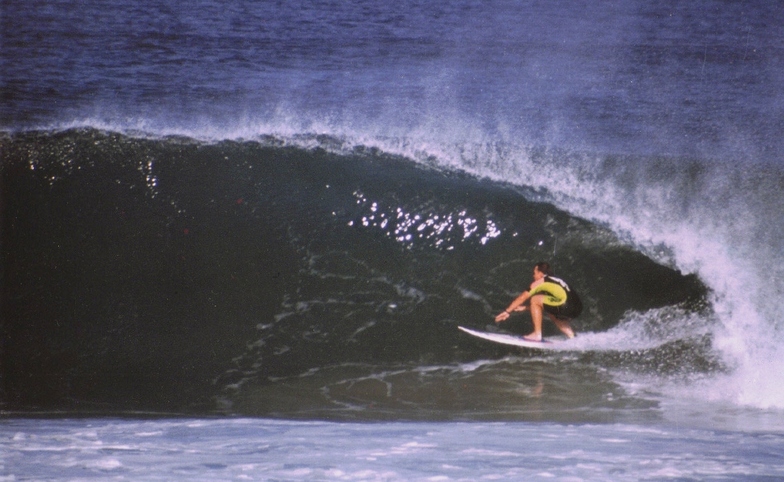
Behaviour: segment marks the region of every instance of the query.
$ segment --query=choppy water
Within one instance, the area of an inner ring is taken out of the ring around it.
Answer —
[[[4,424],[0,432],[5,453],[3,469],[10,480],[108,480],[386,480],[471,480],[490,479],[513,480],[775,480],[784,476],[784,465],[781,460],[782,437],[767,434],[621,425],[582,425],[491,423],[397,423],[371,424],[276,421],[251,419],[187,420],[130,421],[106,420],[81,421],[61,420],[47,422],[45,428],[36,422],[17,420]]]

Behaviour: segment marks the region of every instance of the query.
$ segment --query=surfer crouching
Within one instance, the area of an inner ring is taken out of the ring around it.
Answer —
[[[579,316],[582,311],[582,303],[577,293],[563,280],[551,275],[551,268],[548,262],[539,262],[533,267],[533,281],[528,291],[524,292],[513,301],[506,310],[496,316],[495,322],[499,323],[508,319],[513,311],[521,311],[530,310],[533,324],[534,331],[522,338],[529,341],[542,341],[542,313],[546,312],[557,328],[569,338],[573,338],[575,334],[570,325],[570,320]]]

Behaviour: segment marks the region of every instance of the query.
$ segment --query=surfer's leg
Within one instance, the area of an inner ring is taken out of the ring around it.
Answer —
[[[530,309],[534,330],[533,332],[525,336],[524,339],[541,341],[542,337],[542,326],[543,304],[544,295],[535,295],[530,300]]]
[[[548,313],[551,319],[558,329],[563,333],[569,338],[574,338],[575,335],[573,330],[571,327],[569,319],[561,319],[550,313]]]

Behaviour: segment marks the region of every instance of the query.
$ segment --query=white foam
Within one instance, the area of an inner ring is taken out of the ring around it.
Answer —
[[[775,455],[781,451],[782,437],[737,432],[629,425],[565,425],[542,423],[386,423],[366,424],[276,421],[256,419],[216,419],[212,420],[110,421],[10,420],[0,428],[0,448],[4,453],[3,466],[5,479],[81,480],[117,477],[138,480],[185,478],[192,481],[289,479],[296,480],[528,480],[546,475],[561,480],[638,480],[655,474],[697,479],[729,473],[741,478],[772,478],[784,476],[784,465]],[[108,455],[105,450],[94,450],[90,438],[86,447],[79,431],[88,423],[97,433],[97,440],[108,446],[129,446],[133,448]],[[157,438],[138,437],[139,432],[166,434]],[[64,446],[65,452],[45,449]],[[18,432],[27,436],[12,440]]]

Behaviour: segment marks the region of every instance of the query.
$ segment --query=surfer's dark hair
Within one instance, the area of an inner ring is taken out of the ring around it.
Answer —
[[[535,266],[537,270],[545,274],[546,275],[552,275],[552,270],[550,265],[548,262],[540,261],[542,262],[538,262]]]

